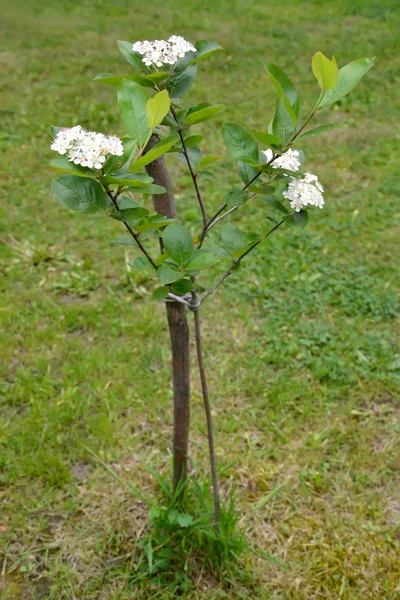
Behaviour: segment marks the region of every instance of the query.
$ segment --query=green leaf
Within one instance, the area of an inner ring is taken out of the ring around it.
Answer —
[[[287,209],[282,203],[273,196],[271,195],[265,195],[267,196],[263,196],[263,199],[272,207],[280,212],[284,214],[288,214],[289,211]]]
[[[134,52],[132,49],[133,44],[131,42],[123,41],[119,41],[117,42],[119,49],[129,64],[130,64],[134,67],[139,71],[146,71],[150,70],[144,65],[141,56],[138,52]]]
[[[336,65],[320,52],[316,52],[312,58],[312,70],[320,86],[323,93],[327,92],[335,87],[338,81],[338,70]]]
[[[214,162],[220,160],[221,157],[219,156],[204,156],[199,162],[197,166],[197,168],[201,169],[201,168],[205,167]]]
[[[158,93],[152,98],[147,101],[147,119],[149,127],[153,129],[159,125],[163,121],[164,117],[168,114],[170,108],[171,102],[167,91],[163,90]]]
[[[196,77],[197,71],[197,65],[193,65],[188,67],[183,71],[172,77],[168,79],[166,88],[171,98],[180,98],[190,89],[193,84]]]
[[[64,129],[66,128],[64,127],[60,127],[51,125],[49,128],[50,135],[54,138],[58,135],[58,133]]]
[[[268,133],[259,132],[252,130],[252,133],[255,138],[266,145],[267,147],[272,148],[279,148],[281,144],[281,141],[279,137]]]
[[[221,236],[222,243],[224,247],[228,252],[232,254],[236,252],[242,248],[245,244],[244,236],[238,227],[228,222],[222,229]]]
[[[183,295],[190,292],[193,288],[193,284],[191,280],[189,279],[185,279],[185,278],[176,282],[171,285],[172,292],[178,295]]]
[[[352,91],[362,78],[369,70],[373,66],[375,58],[362,58],[348,64],[341,68],[338,73],[338,81],[335,87],[325,93],[319,106],[319,109],[324,108],[340,100]]]
[[[238,258],[241,256],[256,243],[260,241],[259,235],[254,233],[249,233],[245,235],[235,225],[228,223],[223,228],[221,237],[223,246],[233,258]]]
[[[269,77],[275,88],[279,97],[282,101],[292,121],[295,128],[297,127],[298,118],[293,107],[297,101],[297,92],[292,83],[285,73],[273,63],[263,63]]]
[[[204,138],[205,137],[199,134],[194,134],[196,135],[191,135],[185,138],[184,141],[185,141],[185,145],[187,148],[195,146],[197,146]]]
[[[169,256],[179,265],[183,267],[186,262],[190,260],[194,252],[194,246],[191,234],[185,227],[177,223],[173,223],[164,230],[163,237],[163,241],[164,247]]]
[[[210,104],[205,102],[203,102],[195,105],[193,105],[187,109],[185,109],[186,111],[185,118],[187,115],[187,114],[196,112],[201,110],[210,106]],[[184,122],[180,123],[183,124],[183,123]]]
[[[67,174],[53,180],[51,186],[51,191],[55,198],[71,210],[85,214],[92,214],[100,212],[105,212],[110,207],[111,201],[108,196],[99,183],[91,179]]]
[[[187,153],[189,157],[190,162],[192,166],[193,167],[197,168],[198,165],[202,158],[202,154],[200,149],[196,146],[194,146],[187,149]],[[183,154],[184,153],[178,153],[177,157],[186,167],[187,163],[186,158]]]
[[[174,509],[168,510],[168,512],[166,514],[168,521],[171,524],[175,524],[177,520],[178,514],[179,516],[179,512],[177,509],[173,508]]]
[[[133,246],[137,247],[137,245],[133,238],[124,236],[126,237],[121,237],[111,241],[112,246],[113,245],[128,246]]]
[[[145,154],[132,164],[130,168],[134,170],[141,168],[152,162],[164,154],[173,146],[174,146],[179,139],[179,135],[173,134],[163,139],[156,143],[150,151]]]
[[[190,63],[195,63],[207,57],[215,52],[224,49],[220,45],[215,42],[210,41],[206,40],[198,40],[195,45],[197,51],[195,57]]]
[[[298,212],[296,212],[290,215],[284,216],[283,219],[288,225],[299,228],[304,229],[307,224],[308,220],[308,212],[305,210],[301,210]]]
[[[154,270],[151,264],[148,260],[147,258],[140,256],[141,257],[137,257],[128,263],[128,265],[138,270],[141,270],[149,272],[154,272]]]
[[[191,62],[195,56],[195,51],[190,51],[185,53],[184,57],[181,58],[175,63],[170,67],[169,74],[170,78],[172,79],[186,70]]]
[[[103,172],[106,174],[112,174],[118,173],[119,175],[127,173],[129,169],[131,162],[136,154],[137,152],[137,145],[136,141],[130,138],[126,138],[122,140],[123,146],[124,151],[122,156],[110,156],[104,164],[103,167]]]
[[[258,194],[267,194],[274,193],[275,189],[273,186],[270,186],[262,184],[260,185],[252,185],[247,188],[248,193],[249,192],[254,192]]]
[[[210,172],[201,170],[199,170],[195,173],[199,176],[207,180],[215,180],[216,178],[214,174]]]
[[[191,125],[203,122],[210,120],[216,116],[216,115],[225,110],[225,105],[219,104],[217,105],[213,105],[194,112],[189,113],[184,122],[185,126]]]
[[[69,160],[66,156],[60,156],[53,159],[49,163],[51,167],[56,168],[71,174],[82,177],[96,178],[96,173],[92,170],[86,167],[82,167],[79,165],[74,164],[74,162]]]
[[[253,166],[257,166],[259,153],[258,147],[254,139],[248,130],[240,126],[233,123],[226,123],[223,127],[223,137],[229,153],[236,159]]]
[[[153,195],[157,195],[166,193],[167,190],[162,186],[161,186],[154,184],[148,184],[146,185],[140,186],[133,188],[127,188],[134,193],[146,194]]]
[[[146,219],[141,219],[136,225],[136,230],[140,233],[151,230],[157,230],[165,227],[170,224],[176,222],[172,219],[167,219],[162,217],[164,216],[156,214],[151,216]]]
[[[165,286],[160,286],[162,287],[158,287],[153,291],[152,298],[155,300],[162,300],[166,298],[167,297],[169,293],[169,289]]]
[[[164,264],[157,268],[157,274],[162,284],[169,284],[177,281],[183,277],[185,273],[179,271],[167,265]]]
[[[250,232],[245,234],[245,245],[240,249],[235,252],[234,251],[233,257],[238,258],[244,254],[248,250],[261,240],[259,234]]]
[[[157,83],[163,81],[168,78],[169,74],[170,74],[169,71],[158,71],[160,72],[148,73],[146,76],[147,79],[150,80],[157,82]]]
[[[110,217],[120,221],[126,222],[135,221],[141,217],[149,215],[148,209],[138,206],[138,207],[122,209],[121,210],[110,213]]]
[[[193,518],[191,515],[182,513],[178,515],[177,522],[180,526],[180,527],[185,528],[189,527],[193,522]]]
[[[146,105],[147,106],[148,97],[140,85],[135,82],[124,79],[118,89],[118,100],[120,111],[122,121],[127,131],[132,139],[137,140],[138,146],[141,147],[146,143],[152,131],[148,125]]]
[[[258,174],[259,170],[258,168],[251,166],[246,164],[241,161],[238,161],[238,172],[240,177],[245,184],[247,184]]]
[[[150,76],[144,76],[136,74],[123,75],[119,75],[110,73],[100,73],[92,80],[94,81],[102,83],[109,85],[113,87],[117,87],[121,84],[124,79],[133,81],[137,83],[142,86],[152,88],[150,89],[155,89],[154,81],[150,80]]]
[[[240,206],[247,202],[248,198],[247,192],[239,188],[232,190],[226,194],[225,201],[227,207]]]
[[[186,263],[185,268],[187,271],[201,270],[210,266],[214,264],[218,261],[218,256],[214,253],[206,250],[196,249],[193,255],[189,262]]]
[[[164,252],[158,256],[155,260],[155,264],[158,266],[162,265],[163,264],[168,260],[168,256],[166,252]]]
[[[112,175],[108,175],[104,177],[104,182],[107,184],[116,184],[122,186],[128,186],[131,188],[138,188],[149,185],[153,182],[152,178],[144,174],[134,173],[127,173],[120,176]]]
[[[273,171],[277,174],[281,174],[295,178],[301,179],[303,176],[302,172],[297,171],[293,171],[291,170],[278,167],[275,167]]]
[[[301,135],[298,139],[306,139],[320,134],[338,129],[345,128],[347,127],[347,124],[341,123],[343,124],[335,124],[320,126],[308,131]]]
[[[277,136],[281,140],[281,144],[286,145],[289,141],[295,132],[295,128],[293,122],[284,105],[282,101],[278,97],[276,104],[275,114],[272,123],[272,129],[273,135]]]
[[[131,208],[137,208],[141,206],[134,200],[129,196],[121,195],[120,195],[118,199],[118,203],[119,209],[120,210]]]
[[[177,108],[175,112],[175,116],[176,118],[175,125],[177,120],[178,125],[183,128],[184,120],[190,109],[191,108],[187,108],[183,107],[185,108]],[[168,116],[171,117],[171,115]]]

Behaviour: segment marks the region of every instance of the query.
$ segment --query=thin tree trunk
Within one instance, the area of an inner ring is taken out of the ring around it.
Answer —
[[[188,444],[190,413],[190,359],[189,330],[185,306],[178,302],[167,302],[166,306],[170,337],[172,357],[172,370],[174,421],[173,428],[173,490],[177,489],[178,484],[186,481],[187,471]],[[166,193],[153,196],[153,202],[156,212],[172,219],[177,216],[171,180],[165,159],[163,156],[146,166],[147,173],[154,179],[154,183],[166,188]],[[157,136],[153,135],[146,149],[148,152],[158,140]]]

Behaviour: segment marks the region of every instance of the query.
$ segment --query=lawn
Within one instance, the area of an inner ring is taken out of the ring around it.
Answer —
[[[324,211],[314,210],[304,232],[282,227],[213,296],[203,314],[206,360],[217,432],[216,451],[221,466],[222,496],[237,488],[237,507],[253,548],[267,552],[289,567],[285,570],[259,557],[249,559],[250,580],[218,581],[205,572],[197,572],[183,597],[192,599],[333,600],[393,600],[400,598],[399,291],[398,263],[399,209],[399,9],[396,0],[345,0],[273,3],[245,0],[193,3],[83,0],[79,2],[2,0],[0,63],[2,74],[0,135],[2,192],[0,235],[1,285],[0,542],[0,597],[5,599],[118,600],[177,597],[170,590],[143,581],[136,588],[128,575],[137,558],[137,542],[146,524],[145,508],[86,451],[87,445],[113,469],[150,494],[157,495],[156,483],[143,463],[168,476],[172,416],[168,334],[164,306],[150,299],[154,284],[146,272],[127,271],[128,252],[109,243],[123,232],[113,220],[80,217],[60,206],[48,193],[53,175],[48,126],[81,124],[89,129],[122,135],[114,89],[91,81],[98,72],[129,72],[115,40],[155,39],[177,33],[192,41],[211,38],[226,48],[201,66],[202,72],[189,95],[190,99],[229,105],[223,117],[265,132],[272,114],[274,93],[262,67],[262,59],[278,63],[300,86],[310,109],[318,91],[309,64],[315,50],[336,55],[339,65],[364,56],[377,56],[375,67],[348,98],[318,117],[317,123],[348,122],[349,128],[303,142],[307,169],[318,174],[326,189]],[[231,160],[224,152],[220,120],[199,125],[207,152],[225,156],[213,169],[217,179],[201,182],[208,207],[216,207],[238,177]],[[207,473],[206,432],[197,371],[194,364],[190,452],[196,463]],[[185,168],[171,156],[167,158],[175,185],[179,214],[195,233],[200,223]],[[257,201],[247,209],[246,227],[265,216],[266,206]],[[258,513],[251,510],[259,499],[282,487]]]

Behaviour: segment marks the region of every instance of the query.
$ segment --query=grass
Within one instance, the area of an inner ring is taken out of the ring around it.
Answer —
[[[221,581],[201,570],[193,573],[185,598],[219,598],[385,600],[400,598],[399,540],[400,533],[399,368],[399,285],[395,241],[399,231],[398,129],[398,6],[394,0],[264,3],[248,0],[193,3],[155,0],[150,6],[137,2],[20,2],[3,1],[0,65],[3,73],[0,132],[3,203],[1,207],[2,337],[0,444],[0,538],[2,598],[118,600],[173,597],[167,587],[134,586],[126,575],[138,559],[137,545],[146,525],[146,508],[95,461],[84,445],[146,494],[156,495],[156,483],[143,466],[143,460],[167,478],[171,420],[168,337],[163,306],[149,300],[153,285],[146,274],[127,273],[124,250],[109,244],[118,234],[115,223],[76,216],[56,204],[48,195],[51,177],[48,126],[79,123],[93,129],[121,134],[113,89],[91,82],[98,72],[129,72],[114,41],[162,37],[176,32],[190,39],[214,39],[226,48],[203,70],[190,99],[229,104],[225,117],[264,131],[271,116],[273,93],[261,66],[261,59],[275,61],[301,84],[305,102],[310,108],[317,92],[308,63],[314,50],[336,55],[341,64],[362,56],[377,56],[377,65],[349,98],[320,119],[348,123],[350,128],[304,143],[308,166],[326,185],[326,210],[314,211],[306,231],[279,230],[219,291],[203,314],[206,360],[217,428],[216,451],[221,465],[236,464],[220,474],[224,498],[236,487],[239,518],[253,547],[270,554],[291,567],[286,571],[255,557],[249,561],[252,581]],[[191,450],[194,461],[206,472],[205,427],[197,374],[194,369]],[[181,217],[197,232],[199,223],[187,174],[172,158],[170,162]],[[217,182],[202,182],[208,206],[218,206],[221,193],[237,180],[234,171],[224,176],[231,162],[226,157],[215,169]],[[201,125],[209,154],[224,153],[219,122]],[[259,499],[282,484],[286,484],[259,512],[251,512]],[[248,230],[266,211],[260,203],[248,209]]]

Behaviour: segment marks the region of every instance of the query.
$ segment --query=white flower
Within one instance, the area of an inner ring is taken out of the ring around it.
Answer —
[[[161,67],[165,64],[173,65],[181,58],[183,58],[187,52],[191,51],[196,52],[196,48],[182,37],[173,35],[168,40],[140,41],[135,42],[132,47],[133,51],[142,55],[142,62],[147,66],[155,65],[157,67]]]
[[[323,193],[324,189],[317,176],[306,172],[303,179],[291,178],[290,182],[287,189],[283,194],[285,198],[289,199],[291,207],[297,212],[309,205],[315,206],[322,209],[324,205]]]
[[[287,169],[293,171],[299,171],[301,164],[299,159],[300,155],[297,150],[288,149],[283,155],[274,160],[271,166],[274,168],[280,168]],[[273,158],[273,154],[272,150],[268,149],[262,153],[264,153],[268,162]]]
[[[51,145],[51,149],[62,155],[67,155],[70,161],[75,164],[90,168],[101,169],[109,155],[122,156],[123,152],[123,148],[122,141],[116,136],[107,136],[101,133],[93,132],[88,132],[78,125],[74,127],[60,130]]]

